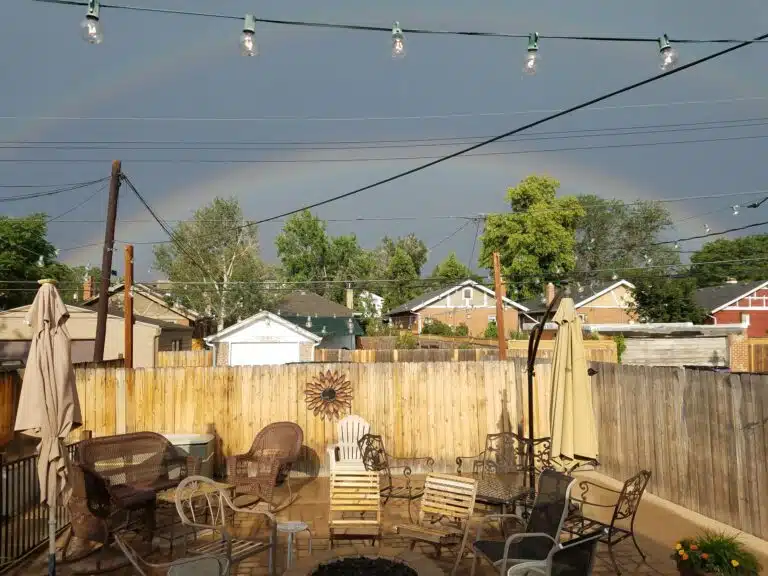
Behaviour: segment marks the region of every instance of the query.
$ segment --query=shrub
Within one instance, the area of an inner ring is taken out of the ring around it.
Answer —
[[[707,532],[702,535],[693,539],[682,540],[676,544],[672,558],[677,562],[678,568],[692,573],[709,574],[718,574],[735,576],[740,575],[756,575],[760,573],[761,567],[754,555],[745,549],[735,536],[727,536],[723,533]]]
[[[453,336],[453,331],[451,327],[447,324],[438,320],[432,319],[430,323],[423,325],[421,333],[426,335],[449,336]]]
[[[454,332],[455,335],[459,337],[468,337],[469,335],[469,330],[467,325],[463,323],[460,323],[459,325],[455,327]]]
[[[498,337],[498,331],[496,322],[489,322],[485,330],[484,335],[485,339],[492,339]]]
[[[395,347],[398,349],[413,349],[417,348],[418,344],[418,338],[412,332],[408,331],[403,331],[398,334]]]
[[[585,339],[587,340],[596,341],[600,340],[600,335],[597,331],[592,331],[587,334],[587,335]]]
[[[626,345],[625,338],[623,334],[618,334],[613,337],[614,344],[616,344],[617,352],[617,359],[619,364],[621,363],[623,355],[626,350]]]
[[[516,331],[512,330],[514,331],[510,331],[509,338],[511,340],[527,340],[530,338],[529,337],[528,333],[520,331]]]

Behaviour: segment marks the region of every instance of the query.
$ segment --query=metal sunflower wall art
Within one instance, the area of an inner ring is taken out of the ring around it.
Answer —
[[[345,374],[329,370],[325,372],[320,372],[312,381],[307,383],[305,393],[308,408],[322,419],[330,419],[339,418],[345,409],[351,410],[352,392],[351,382],[347,380]]]

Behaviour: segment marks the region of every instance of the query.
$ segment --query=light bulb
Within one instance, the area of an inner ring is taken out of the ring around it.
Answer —
[[[739,214],[740,208],[741,207],[737,204],[732,206],[733,215],[735,216]]]
[[[83,39],[90,44],[101,44],[103,40],[103,30],[100,22],[99,15],[100,8],[98,0],[89,0],[88,2],[86,15],[84,19],[81,23],[81,31]]]
[[[709,226],[706,224],[704,225],[705,233],[708,234],[709,234],[711,230]]]
[[[255,17],[251,14],[246,14],[244,21],[243,31],[240,37],[241,56],[258,56],[258,47],[255,40]]]
[[[525,57],[523,70],[526,75],[535,75],[537,70],[537,66],[540,59],[538,52],[538,41],[539,37],[538,33],[533,33],[529,35],[527,53]]]
[[[399,24],[399,22],[394,22],[392,29],[392,59],[399,59],[405,57],[406,53],[404,36]]]
[[[37,262],[37,266],[42,268],[45,264],[44,261],[44,257],[41,255],[40,255]]]
[[[324,336],[327,334],[327,330],[325,325],[322,326],[321,334]]]
[[[312,326],[312,321],[311,316],[307,316],[307,319],[305,325],[307,328],[311,328]]]
[[[666,34],[658,40],[660,59],[660,67],[662,71],[666,72],[673,69],[677,64],[679,57],[678,52],[671,46],[667,35]]]
[[[354,324],[352,318],[348,319],[347,324],[349,333],[352,334],[354,333]]]
[[[679,249],[679,242],[675,241],[674,246],[675,249]]]
[[[611,278],[612,278],[612,280],[616,281],[618,279],[618,275],[614,272]]]

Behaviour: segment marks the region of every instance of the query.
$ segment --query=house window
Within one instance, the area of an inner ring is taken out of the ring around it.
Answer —
[[[470,288],[464,288],[462,294],[464,299],[467,300],[471,300],[472,298],[472,289]]]
[[[182,340],[180,339],[176,339],[171,342],[171,350],[174,351],[181,351],[182,349]]]
[[[488,318],[488,323],[496,323],[497,320],[496,315],[489,315]]]
[[[587,315],[585,314],[578,314],[579,318],[583,324],[587,323]]]
[[[742,313],[741,316],[741,323],[744,325],[749,326],[750,324],[750,315],[748,314]]]

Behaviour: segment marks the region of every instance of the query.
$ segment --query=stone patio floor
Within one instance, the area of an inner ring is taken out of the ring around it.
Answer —
[[[312,551],[328,550],[328,478],[292,478],[292,486],[299,496],[292,504],[278,513],[278,520],[300,520],[308,523],[312,531]],[[664,517],[649,518],[647,513],[640,524],[639,544],[647,555],[647,561],[643,562],[630,541],[621,542],[614,550],[623,575],[643,575],[648,574],[677,575],[677,570],[670,556],[670,544],[660,542],[651,536],[658,534],[654,526],[663,527],[666,521]],[[394,533],[393,526],[409,522],[407,504],[401,500],[391,501],[382,510],[384,529],[383,546],[389,548],[405,548],[409,543]],[[267,554],[263,553],[245,560],[233,567],[232,574],[240,576],[259,576],[267,574]],[[184,557],[182,541],[177,541],[171,554],[166,540],[157,537],[153,544],[154,551],[146,558],[152,562],[163,562],[175,557]],[[36,556],[11,574],[47,575],[47,552]],[[615,574],[605,547],[600,545],[594,573],[600,575]],[[286,535],[280,534],[280,541],[277,553],[277,574],[282,574],[286,567]],[[294,557],[303,558],[309,556],[307,533],[297,535]],[[64,576],[80,573],[81,564],[57,566],[57,574]],[[437,562],[447,575],[450,571],[454,558],[448,553],[444,553],[442,558]],[[488,564],[480,562],[476,572],[477,576],[490,576],[497,573]],[[342,551],[354,552],[363,545],[342,542],[334,547]],[[460,565],[459,574],[469,574],[472,561],[466,557]],[[434,550],[428,546],[420,547],[415,549],[434,559]],[[471,534],[475,533],[477,522],[485,511],[477,508]],[[128,568],[109,572],[117,576],[135,574]],[[287,492],[284,486],[278,490],[278,499],[287,497]],[[418,501],[413,502],[414,519],[416,518]]]

